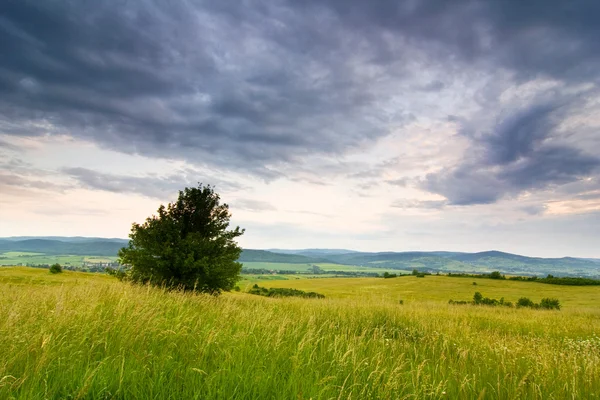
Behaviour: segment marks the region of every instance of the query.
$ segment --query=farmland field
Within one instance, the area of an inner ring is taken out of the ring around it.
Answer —
[[[292,287],[324,293],[326,299],[268,298],[235,292],[216,297],[175,292],[121,283],[106,275],[72,272],[54,275],[43,269],[0,267],[0,334],[4,340],[0,350],[0,398],[33,399],[56,398],[116,398],[137,399],[156,398],[333,399],[473,399],[535,399],[600,398],[600,287],[556,287],[539,283],[441,277],[300,279],[259,281],[259,286]],[[559,297],[563,306],[560,312],[500,307],[447,305],[448,298],[469,300],[476,290],[490,297],[503,297],[513,301],[523,295],[537,301],[546,296]]]
[[[50,265],[56,263],[69,267],[81,267],[85,262],[90,263],[103,263],[114,262],[118,257],[104,256],[74,255],[57,255],[41,253],[27,252],[6,252],[4,253],[0,253],[0,266],[19,265]]]
[[[380,268],[338,264],[326,263],[305,264],[289,263],[257,262],[243,262],[243,269],[258,269],[277,270],[294,271],[300,273],[305,273],[311,270],[314,264],[324,271],[365,272],[382,274],[385,272],[400,274],[405,273],[407,274],[411,272],[409,271],[387,268]]]

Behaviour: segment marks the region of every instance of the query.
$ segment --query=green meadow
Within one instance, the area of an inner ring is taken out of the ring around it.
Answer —
[[[53,275],[46,270],[18,267],[0,268],[0,337],[4,338],[0,351],[0,399],[423,399],[600,399],[600,288],[555,286],[536,283],[448,277],[348,278],[257,280],[260,286],[295,288],[325,293],[326,299],[267,298],[240,292],[226,293],[218,297],[166,291],[157,288],[129,285],[102,274],[71,272]],[[563,308],[558,311],[448,304],[448,299],[469,300],[475,292],[512,301],[524,295],[537,302],[543,297],[557,297]]]

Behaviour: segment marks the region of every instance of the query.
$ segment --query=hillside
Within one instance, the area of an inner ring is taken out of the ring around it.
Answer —
[[[52,239],[26,239],[22,240],[0,239],[0,253],[5,252],[26,252],[50,254],[55,255],[59,254],[78,255],[103,256],[116,256],[119,249],[127,244],[128,240],[118,239],[104,239],[82,240],[68,241]]]
[[[312,257],[296,254],[288,254],[276,253],[264,250],[260,250],[244,249],[239,259],[240,262],[253,262],[276,263],[305,264],[324,263],[331,262],[324,258],[316,257]]]
[[[370,268],[406,270],[418,269],[434,272],[458,272],[481,273],[497,270],[505,274],[524,275],[542,275],[600,277],[600,260],[569,257],[557,258],[548,258],[530,257],[498,251],[491,251],[468,253],[442,251],[424,252],[362,252],[340,249],[259,250],[253,249],[244,249],[239,260],[243,263],[324,264],[350,265]],[[124,239],[113,239],[74,237],[53,237],[22,237],[0,238],[0,253],[15,252],[26,252],[53,255],[79,255],[115,257],[119,249],[129,242]]]

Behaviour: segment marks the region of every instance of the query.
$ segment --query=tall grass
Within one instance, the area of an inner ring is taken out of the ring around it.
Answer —
[[[451,306],[432,302],[411,303],[403,306],[371,300],[351,299],[274,299],[242,294],[230,294],[214,298],[97,280],[75,285],[26,285],[0,284],[0,398],[26,399],[69,398],[89,399],[236,399],[434,399],[445,398],[556,399],[600,397],[600,312],[591,310],[544,311]]]

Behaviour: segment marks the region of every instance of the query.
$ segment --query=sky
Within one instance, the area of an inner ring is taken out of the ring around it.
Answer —
[[[232,213],[232,224],[247,229],[239,244],[247,248],[343,248],[367,251],[453,250],[474,252],[494,249],[532,256],[551,257],[600,257],[600,14],[599,0],[407,0],[244,0],[239,2],[134,0],[4,0],[0,6],[0,236],[41,235],[128,237],[132,222],[142,222],[161,205],[176,200],[178,190],[201,183],[213,185]]]

